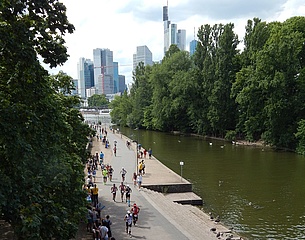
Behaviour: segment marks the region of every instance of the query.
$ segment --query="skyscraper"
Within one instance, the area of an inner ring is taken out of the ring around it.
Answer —
[[[195,53],[197,45],[197,39],[196,41],[195,39],[191,41],[190,44],[190,56],[191,56]]]
[[[148,47],[145,45],[143,46],[137,46],[137,50],[135,54],[133,54],[133,72],[141,61],[142,62],[143,62],[145,67],[147,65],[152,65],[153,63],[152,58],[152,54]]]
[[[93,87],[94,83],[94,76],[93,67],[93,63],[90,59],[80,58],[77,66],[78,70],[78,93],[81,98],[86,98],[86,89]]]
[[[102,49],[98,48],[93,50],[94,73],[94,84],[97,90],[98,95],[99,94],[111,94],[113,93],[114,81],[114,71],[113,56],[113,52],[108,49]]]
[[[118,92],[119,92],[123,93],[126,89],[127,88],[126,85],[125,80],[125,76],[123,75],[119,75],[119,87]]]
[[[168,6],[163,6],[163,13],[164,33],[164,54],[167,52],[171,44],[176,44],[180,50],[185,50],[186,44],[186,30],[181,29],[177,30],[177,24],[171,23],[171,21],[169,21],[168,14]]]
[[[164,30],[164,55],[169,48],[170,38],[170,29],[169,31],[170,25],[170,21],[168,19],[168,6],[163,6],[163,14]]]
[[[186,49],[186,30],[179,29],[177,33],[177,44],[178,48],[182,51]]]
[[[114,66],[113,70],[114,70],[113,89],[113,93],[115,93],[119,92],[119,73],[118,62],[113,62],[113,66]]]

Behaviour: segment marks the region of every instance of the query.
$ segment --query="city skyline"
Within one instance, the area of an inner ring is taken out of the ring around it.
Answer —
[[[147,45],[153,55],[153,61],[159,61],[163,58],[164,50],[164,34],[162,14],[163,6],[167,5],[167,0],[157,0],[153,1],[145,0],[119,0],[115,1],[93,0],[89,4],[83,1],[77,0],[73,1],[61,0],[66,6],[68,19],[75,27],[75,33],[65,35],[66,45],[70,56],[68,60],[64,65],[50,71],[55,74],[60,70],[64,71],[73,78],[77,78],[77,63],[80,57],[88,59],[92,59],[92,49],[104,47],[111,49],[114,57],[113,61],[125,66],[120,67],[120,74],[126,76],[126,85],[132,81],[133,57],[134,52],[137,46]],[[202,25],[207,24],[213,25],[221,23],[224,24],[231,22],[235,25],[234,31],[238,34],[240,41],[244,36],[247,20],[257,17],[267,22],[276,21],[284,21],[290,17],[295,16],[305,15],[305,5],[304,1],[298,0],[273,0],[267,1],[263,0],[251,1],[238,0],[233,2],[225,0],[213,1],[189,0],[187,1],[179,0],[168,1],[168,9],[171,22],[177,24],[179,29],[186,29],[186,46],[185,50],[189,51],[189,44],[194,38],[194,28],[197,35],[198,28]]]

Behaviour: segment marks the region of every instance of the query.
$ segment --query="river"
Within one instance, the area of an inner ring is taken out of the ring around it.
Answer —
[[[180,161],[184,162],[182,176],[193,183],[194,191],[204,199],[204,210],[220,216],[222,222],[229,227],[233,227],[236,232],[249,239],[305,239],[305,189],[304,185],[305,171],[305,158],[296,154],[287,152],[276,152],[269,149],[237,145],[233,145],[227,142],[214,140],[208,141],[198,137],[194,137],[142,130],[134,130],[127,128],[120,128],[123,134],[134,140],[138,140],[144,148],[152,148],[155,157],[180,175]]]

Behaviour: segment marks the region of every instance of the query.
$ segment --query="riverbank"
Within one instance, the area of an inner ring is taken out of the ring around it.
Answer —
[[[117,239],[125,239],[124,229],[122,219],[128,208],[125,203],[113,202],[111,198],[110,188],[113,183],[120,184],[120,170],[122,166],[128,171],[126,183],[133,186],[132,201],[137,203],[141,209],[139,225],[133,229],[134,238],[154,239],[159,238],[170,240],[171,239],[226,239],[230,237],[233,239],[240,239],[240,237],[224,226],[220,222],[215,220],[195,206],[178,204],[177,197],[173,198],[173,193],[169,193],[169,185],[172,186],[186,185],[190,184],[189,182],[168,168],[155,158],[143,158],[146,168],[146,173],[143,177],[143,187],[140,189],[133,185],[131,174],[135,171],[137,158],[135,152],[135,143],[130,150],[126,146],[126,141],[131,139],[117,133],[109,133],[108,136],[110,143],[117,141],[117,157],[112,154],[111,148],[107,149],[99,142],[94,139],[93,144],[92,153],[103,151],[106,157],[106,162],[112,165],[115,170],[113,182],[102,185],[100,177],[96,178],[99,189],[99,198],[105,207],[104,213],[110,215],[113,222],[112,232]],[[165,186],[161,192],[150,190],[151,186],[156,187]]]

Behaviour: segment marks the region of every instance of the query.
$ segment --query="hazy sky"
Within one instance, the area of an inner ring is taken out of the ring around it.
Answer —
[[[62,70],[75,79],[77,78],[77,64],[80,57],[84,57],[93,60],[93,48],[108,48],[113,51],[114,61],[119,62],[119,74],[125,75],[127,84],[132,81],[132,60],[133,55],[136,51],[136,46],[147,45],[152,52],[154,61],[160,61],[163,57],[163,25],[162,14],[163,6],[167,5],[167,0],[60,0],[66,5],[67,9],[68,20],[75,26],[75,32],[66,36],[66,45],[71,58],[62,66],[50,72],[55,73]],[[191,0],[168,0],[169,14],[169,20],[178,25],[178,29],[185,29],[187,37],[187,50],[189,50],[188,44],[194,37],[194,29],[196,34],[198,29],[201,25],[208,24],[212,25],[221,23],[225,24],[230,22],[234,23],[235,31],[238,35],[241,41],[244,36],[247,20],[256,17],[268,22],[275,21],[283,21],[293,16],[305,16],[305,0],[299,0]]]

